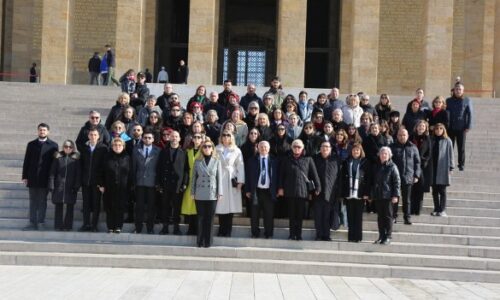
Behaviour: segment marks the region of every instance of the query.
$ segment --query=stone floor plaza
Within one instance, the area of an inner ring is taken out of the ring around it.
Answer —
[[[250,299],[296,299],[300,300],[315,299],[434,299],[468,299],[500,299],[500,284],[447,281],[420,280],[389,278],[372,278],[277,274],[172,270],[68,267],[18,266],[0,266],[0,299],[7,299],[107,299],[178,299],[182,300],[195,299],[235,299],[239,300]]]

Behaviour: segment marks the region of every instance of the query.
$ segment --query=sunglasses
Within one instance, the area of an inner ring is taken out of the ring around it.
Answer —
[[[222,134],[222,137],[231,137],[231,135],[229,134]]]
[[[203,145],[203,149],[208,149],[212,148],[212,145]]]
[[[100,119],[100,117],[97,117],[94,116],[90,117],[90,119]]]
[[[279,128],[276,130],[280,131],[284,131],[286,129],[284,128]]]
[[[73,147],[69,145],[64,145],[63,148],[70,149],[74,148]]]

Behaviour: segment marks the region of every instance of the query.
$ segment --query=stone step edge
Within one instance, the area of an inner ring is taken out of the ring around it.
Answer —
[[[189,256],[185,257],[171,256],[116,255],[57,253],[15,252],[0,253],[0,263],[4,265],[31,265],[64,266],[107,267],[141,268],[160,269],[179,269],[263,273],[285,273],[342,276],[354,276],[388,278],[408,278],[431,279],[485,282],[500,282],[500,272],[492,271],[460,269],[413,267],[390,266],[386,265],[345,263],[327,263],[295,261],[289,261],[231,258],[212,258]]]
[[[210,249],[202,249],[186,246],[144,245],[88,243],[54,242],[48,243],[29,241],[0,241],[0,248],[2,252],[71,253],[113,255],[133,255],[150,256],[176,256],[183,257],[188,256],[222,258],[274,260],[337,263],[381,264],[395,266],[420,267],[431,267],[457,269],[500,271],[500,259],[459,256],[429,255],[362,251],[298,249],[266,248],[252,247],[235,247],[217,246]],[[377,262],[369,262],[375,257]],[[355,256],[350,258],[346,256]]]
[[[464,254],[454,255],[462,257],[474,257],[500,259],[500,247],[477,245],[439,244],[435,243],[429,244],[393,241],[390,247],[383,247],[373,244],[371,240],[367,240],[360,243],[350,243],[345,240],[334,239],[330,242],[326,242],[309,240],[304,240],[299,242],[276,238],[271,240],[261,239],[252,239],[248,237],[236,237],[226,238],[214,237],[214,246],[235,248],[250,247],[269,249],[316,250],[325,250],[371,252],[398,253],[393,250],[399,248],[419,249],[420,253],[412,253],[420,255],[433,255],[441,250],[453,249],[459,252],[464,249],[466,250]],[[165,236],[125,233],[120,234],[96,233],[78,233],[78,238],[71,236],[71,243],[80,244],[80,243],[130,245],[161,246],[179,246],[190,247],[195,245],[195,236],[183,236],[167,235]],[[36,237],[30,236],[30,232],[0,230],[0,236],[3,240],[10,241],[38,242],[49,243],[68,243],[67,236],[72,233],[47,232],[38,232],[40,235]],[[433,249],[433,251],[426,251],[429,249]]]

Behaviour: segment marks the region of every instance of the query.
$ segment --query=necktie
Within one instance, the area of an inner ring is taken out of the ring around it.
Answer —
[[[149,147],[146,147],[145,156],[145,158],[148,158],[149,151]]]
[[[266,181],[266,173],[265,162],[265,158],[261,158],[261,176],[260,181],[261,185],[264,185]]]

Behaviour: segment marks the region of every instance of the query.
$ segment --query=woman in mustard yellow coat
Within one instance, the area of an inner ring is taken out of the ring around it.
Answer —
[[[189,183],[187,188],[183,196],[181,212],[185,217],[185,222],[189,224],[189,227],[187,233],[189,235],[197,235],[197,213],[196,209],[195,200],[191,196],[191,188],[193,175],[194,163],[196,158],[199,154],[199,150],[204,136],[200,133],[193,134],[191,142],[187,150],[188,163],[189,167]]]

